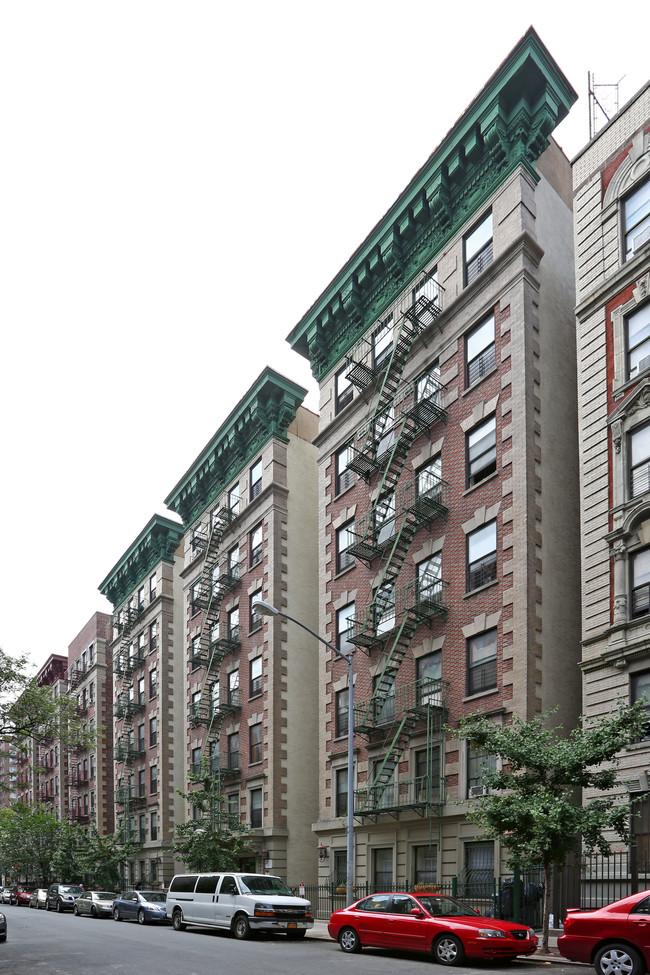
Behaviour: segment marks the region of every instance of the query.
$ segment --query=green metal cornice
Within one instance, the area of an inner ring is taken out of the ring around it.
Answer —
[[[108,598],[115,608],[123,603],[152,571],[159,562],[165,561],[173,564],[175,552],[184,534],[183,526],[156,513],[107,576],[98,587],[100,592]]]
[[[294,349],[310,360],[314,376],[320,381],[421,270],[479,210],[509,174],[522,164],[537,178],[535,163],[548,144],[553,129],[567,114],[577,95],[531,27],[410,183],[335,278],[286,339]]]
[[[304,389],[268,367],[260,375],[166,499],[165,504],[182,518],[185,526],[190,526],[273,437],[287,441],[287,431],[307,393]]]

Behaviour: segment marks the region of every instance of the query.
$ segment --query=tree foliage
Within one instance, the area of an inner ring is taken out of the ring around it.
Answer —
[[[500,840],[508,850],[510,866],[544,867],[545,881],[543,947],[548,948],[548,917],[550,909],[550,886],[553,870],[562,868],[570,852],[611,854],[610,836],[614,834],[626,843],[630,843],[630,819],[633,803],[629,796],[609,795],[618,785],[619,754],[627,745],[644,736],[647,726],[647,711],[643,701],[633,705],[618,705],[612,716],[595,721],[581,718],[578,727],[566,735],[562,728],[552,726],[552,710],[527,722],[515,716],[507,726],[482,717],[465,718],[451,733],[470,742],[479,754],[500,758],[495,769],[484,767],[481,774],[489,793],[473,802],[467,818],[478,826],[486,837]],[[600,794],[590,797],[581,794],[581,790],[592,790]]]
[[[176,827],[176,838],[172,846],[173,854],[185,863],[190,870],[203,871],[233,871],[238,869],[240,857],[247,852],[249,841],[250,827],[238,816],[227,811],[225,797],[221,794],[219,778],[214,776],[209,767],[209,761],[204,760],[200,771],[188,777],[197,787],[187,794],[178,789],[178,794],[198,812],[200,816]]]
[[[14,880],[21,878],[46,886],[54,879],[56,872],[53,861],[69,827],[68,823],[57,820],[55,816],[39,807],[17,802],[14,806],[0,810],[0,863],[3,873]]]

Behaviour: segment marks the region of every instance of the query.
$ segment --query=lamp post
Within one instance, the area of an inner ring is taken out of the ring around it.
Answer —
[[[317,634],[305,624],[269,603],[257,599],[252,606],[252,610],[256,615],[275,616],[280,616],[292,621],[305,630],[317,640],[326,646],[337,656],[344,660],[348,666],[349,678],[348,715],[347,786],[348,790],[347,799],[347,875],[346,879],[347,895],[347,905],[351,904],[354,899],[353,891],[354,883],[354,816],[353,811],[354,801],[354,655],[342,653],[336,646]]]

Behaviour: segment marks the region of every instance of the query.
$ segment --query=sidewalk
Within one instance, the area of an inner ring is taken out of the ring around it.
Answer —
[[[549,954],[543,954],[538,951],[534,956],[528,956],[526,960],[531,961],[537,961],[545,963],[554,962],[566,965],[579,964],[571,962],[567,959],[560,955],[557,949],[557,938],[561,934],[561,930],[555,929],[549,932]],[[307,931],[307,938],[322,940],[331,940],[327,929],[327,922],[322,920],[315,920],[312,928]]]

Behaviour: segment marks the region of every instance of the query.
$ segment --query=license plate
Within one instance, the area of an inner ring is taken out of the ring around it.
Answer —
[[[297,926],[296,922],[288,922],[287,927],[289,929],[295,929],[298,927]]]

